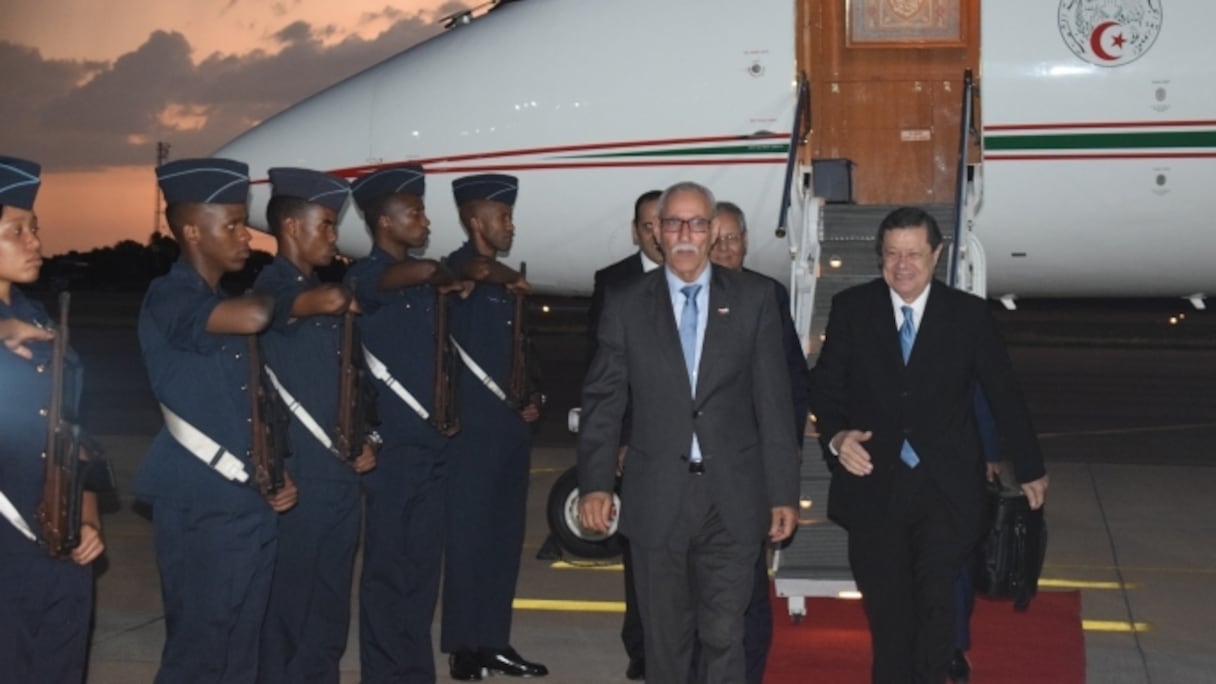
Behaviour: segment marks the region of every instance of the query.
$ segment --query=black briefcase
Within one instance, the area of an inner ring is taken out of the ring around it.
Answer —
[[[1043,508],[1031,510],[1025,495],[1019,490],[1005,490],[998,479],[989,485],[987,495],[990,523],[981,545],[981,566],[976,576],[976,588],[990,598],[1012,599],[1015,610],[1025,610],[1036,593],[1047,547],[1047,533]]]

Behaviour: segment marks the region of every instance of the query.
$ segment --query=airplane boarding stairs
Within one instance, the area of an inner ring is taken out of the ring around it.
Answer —
[[[818,440],[808,436],[802,452],[800,525],[791,542],[774,555],[775,588],[778,595],[787,599],[789,615],[797,621],[805,614],[805,597],[855,596],[856,588],[848,566],[846,532],[826,518],[829,475]],[[849,287],[867,282],[878,276],[877,256],[874,250],[874,236],[882,219],[894,206],[825,205],[823,213],[819,254],[819,276],[813,288],[813,308],[810,314],[810,351],[807,364],[813,367],[817,359],[834,295]],[[924,207],[936,218],[947,241],[938,265],[937,278],[945,280],[948,266],[949,244],[955,219],[953,205],[941,204]]]

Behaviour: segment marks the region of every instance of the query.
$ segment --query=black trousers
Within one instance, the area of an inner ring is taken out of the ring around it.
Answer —
[[[499,430],[472,429],[468,426],[452,439],[448,449],[445,514],[446,538],[443,569],[441,650],[448,653],[461,650],[502,649],[509,646],[512,612],[524,536],[531,447],[530,434],[523,423],[505,425]]]
[[[357,482],[335,482],[297,477],[296,483],[300,496],[297,505],[279,516],[276,561],[268,608],[262,627],[258,684],[334,684],[340,680],[339,663],[347,644],[350,617],[351,587],[355,551],[359,533],[360,489]]]
[[[744,653],[747,684],[762,684],[773,633],[773,617],[766,555],[762,549],[757,558],[751,598],[745,612],[744,627]],[[622,536],[622,559],[625,581],[625,614],[621,631],[621,638],[627,655],[631,660],[645,658],[644,632],[638,607],[633,572],[632,554],[628,540]]]
[[[438,597],[444,539],[445,471],[445,451],[410,445],[396,445],[383,449],[378,456],[376,468],[364,476],[366,520],[362,574],[360,580],[360,656],[362,680],[365,684],[411,684],[435,682],[432,623]]]
[[[665,544],[656,548],[634,544],[631,550],[636,590],[645,638],[647,681],[677,683],[688,681],[691,672],[698,672],[697,681],[709,684],[737,684],[745,680],[744,635],[744,614],[753,592],[758,545],[751,541],[739,542],[727,532],[708,496],[708,484],[700,477],[690,474],[691,486],[686,487],[679,518]],[[694,663],[694,643],[700,646],[699,656]]]
[[[974,540],[958,526],[945,498],[922,466],[914,469],[901,468],[893,485],[887,516],[881,523],[870,526],[853,526],[849,531],[849,559],[869,621],[873,650],[872,681],[877,684],[938,683],[945,681],[955,642],[954,584]]]

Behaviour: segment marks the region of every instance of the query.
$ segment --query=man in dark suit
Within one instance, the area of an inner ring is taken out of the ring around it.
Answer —
[[[634,243],[639,247],[637,252],[597,271],[594,275],[594,287],[589,313],[588,335],[589,363],[596,353],[598,322],[602,311],[606,291],[628,282],[660,267],[664,258],[656,238],[656,229],[658,221],[658,200],[662,193],[660,190],[649,190],[635,200],[631,230]],[[621,638],[629,660],[625,677],[630,680],[645,680],[645,657],[643,628],[637,606],[630,549],[627,538],[620,536],[625,587],[625,614],[621,630]],[[625,416],[619,457],[624,460],[630,420],[628,409]]]
[[[744,641],[747,684],[762,684],[767,658],[771,646],[773,625],[766,556],[763,550],[758,557],[756,574],[751,597],[745,616],[745,636]],[[771,279],[776,294],[778,310],[782,323],[782,341],[792,392],[795,440],[800,450],[803,444],[806,422],[809,409],[809,368],[791,316],[788,290],[777,281]],[[724,201],[716,203],[716,215],[720,225],[719,235],[711,250],[710,260],[714,265],[731,270],[753,272],[743,266],[748,246],[746,217],[739,205]]]
[[[579,447],[580,517],[584,527],[605,532],[609,526],[622,420],[629,404],[633,414],[622,484],[621,532],[631,540],[638,599],[645,633],[648,680],[677,684],[688,680],[694,638],[700,642],[701,655],[697,670],[708,683],[744,681],[743,621],[761,541],[787,539],[796,525],[799,456],[793,436],[791,398],[780,339],[781,324],[772,283],[754,275],[709,266],[709,251],[718,234],[712,192],[698,184],[682,183],[669,188],[659,200],[660,239],[666,266],[607,294],[599,329],[599,348],[585,382]]]
[[[660,190],[649,190],[635,199],[633,220],[631,226],[633,240],[639,251],[595,272],[594,285],[588,316],[589,349],[588,360],[593,359],[597,348],[598,321],[603,309],[605,292],[612,288],[658,268],[663,262],[663,254],[656,238],[658,215],[658,200],[662,193]]]
[[[984,388],[997,423],[1001,451],[1013,459],[1016,475],[1033,508],[1043,505],[1048,482],[1035,433],[1004,346],[997,333],[985,301],[932,280],[941,249],[942,235],[933,217],[918,208],[900,208],[881,221],[876,242],[883,278],[844,291],[834,298],[824,346],[812,376],[811,400],[825,454],[832,468],[828,516],[849,531],[849,561],[863,599],[870,626],[874,656],[873,682],[944,682],[954,646],[953,584],[982,529],[985,466],[974,420],[973,393],[977,382]]]

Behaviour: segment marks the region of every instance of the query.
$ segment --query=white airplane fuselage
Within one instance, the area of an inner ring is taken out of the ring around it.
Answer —
[[[789,250],[775,235],[795,105],[794,6],[789,0],[715,3],[714,22],[687,21],[704,12],[705,3],[689,0],[675,2],[530,0],[513,4],[436,37],[309,98],[251,130],[215,154],[248,161],[256,181],[272,166],[300,166],[335,171],[351,177],[381,166],[408,161],[423,164],[427,172],[426,206],[433,230],[426,256],[442,257],[466,240],[452,200],[451,180],[465,174],[504,172],[520,177],[514,246],[504,258],[508,264],[527,263],[529,280],[539,291],[589,294],[593,271],[636,250],[629,227],[636,196],[684,180],[697,180],[744,209],[752,227],[751,266],[789,279]],[[340,221],[340,251],[355,258],[367,253],[371,242],[358,209],[348,205]],[[263,226],[269,187],[263,183],[253,186],[251,212],[255,226]]]
[[[529,280],[544,293],[587,294],[595,270],[636,250],[628,228],[636,196],[684,180],[698,181],[745,210],[750,226],[749,266],[789,283],[792,259],[813,258],[815,251],[796,243],[797,229],[809,213],[797,191],[788,217],[789,237],[777,237],[796,102],[796,47],[794,0],[613,0],[525,0],[459,26],[323,91],[259,125],[215,153],[249,162],[255,179],[250,215],[263,227],[268,167],[301,166],[355,175],[398,162],[422,163],[428,174],[426,204],[433,226],[426,256],[442,257],[464,241],[450,190],[454,177],[496,171],[520,177],[515,243],[505,262],[527,262]],[[1216,237],[1210,210],[1216,203],[1216,89],[1212,89],[1216,42],[1203,37],[1216,11],[1206,0],[1062,0],[1047,3],[983,2],[979,100],[983,152],[970,193],[973,219],[962,237],[965,288],[989,296],[1185,296],[1216,291]],[[358,210],[348,205],[341,218],[339,248],[350,257],[366,255],[371,242]]]
[[[990,296],[1184,296],[1216,292],[1216,217],[1216,43],[1208,34],[1216,6],[1204,0],[1065,0],[1035,3],[983,2],[981,50],[981,104],[984,154],[979,170],[980,198],[973,231],[982,246],[983,292]]]

